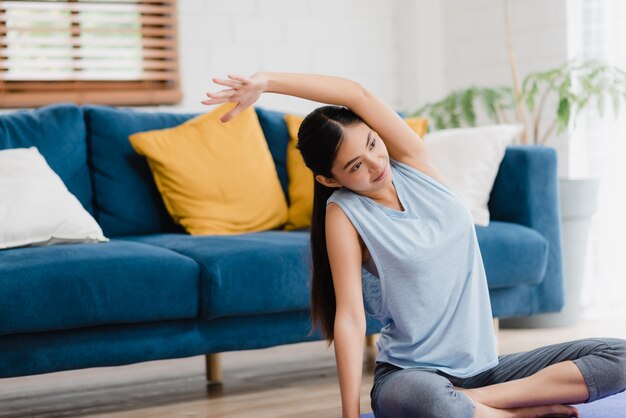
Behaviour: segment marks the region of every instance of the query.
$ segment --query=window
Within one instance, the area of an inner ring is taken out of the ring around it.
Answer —
[[[181,98],[178,75],[176,11],[175,0],[150,1],[134,0],[42,0],[38,1],[0,1],[0,107],[31,107],[64,101],[118,105],[168,104],[178,103]]]
[[[624,237],[626,233],[626,166],[624,162],[626,158],[626,113],[622,101],[621,111],[618,118],[614,118],[611,102],[606,104],[605,118],[600,118],[595,110],[585,111],[579,121],[577,131],[581,131],[581,143],[577,154],[579,166],[590,175],[601,179],[597,211],[593,218],[590,233],[590,255],[588,261],[588,272],[582,294],[585,316],[591,318],[603,318],[626,319],[626,306],[623,301],[623,296],[626,291],[626,262],[624,258]],[[588,59],[599,59],[626,70],[626,56],[624,52],[626,33],[623,23],[626,18],[626,4],[621,0],[582,0],[579,5],[578,15],[581,16],[580,47],[582,57]]]

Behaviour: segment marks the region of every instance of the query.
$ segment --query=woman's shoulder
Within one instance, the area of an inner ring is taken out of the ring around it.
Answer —
[[[397,171],[405,175],[415,176],[432,181],[434,180],[437,184],[447,186],[441,176],[435,168],[430,162],[411,159],[392,159],[390,156],[390,165]]]
[[[333,191],[329,198],[328,198],[326,202],[327,207],[329,203],[335,203],[339,204],[347,201],[354,198],[357,194],[350,190],[344,187],[340,187]]]

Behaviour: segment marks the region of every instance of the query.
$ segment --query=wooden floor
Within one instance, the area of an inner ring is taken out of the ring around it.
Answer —
[[[220,385],[206,383],[204,372],[204,357],[149,362],[127,366],[88,369],[17,378],[0,379],[0,417],[195,417],[254,418],[274,417],[335,418],[340,417],[340,400],[332,348],[326,349],[324,342],[313,342],[244,352],[224,353],[223,358],[224,383]],[[626,321],[584,321],[574,327],[532,330],[500,330],[500,353],[507,353],[526,350],[553,343],[588,337],[613,337],[626,338]],[[369,393],[372,382],[372,371],[366,364],[362,387],[362,412],[370,412]]]

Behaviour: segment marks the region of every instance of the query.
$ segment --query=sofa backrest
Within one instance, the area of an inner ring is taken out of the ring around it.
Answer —
[[[90,181],[87,157],[86,131],[84,122],[82,109],[74,104],[61,103],[32,110],[26,110],[0,116],[0,149],[25,148],[33,146],[37,147],[46,160],[48,164],[61,178],[70,192],[74,194],[88,212],[94,215],[94,209],[92,205],[92,186]]]
[[[150,170],[144,157],[137,154],[131,147],[128,136],[138,132],[168,128],[178,125],[195,116],[191,114],[156,113],[140,112],[128,109],[121,109],[105,106],[90,105],[83,108],[87,133],[87,140],[94,195],[95,216],[105,235],[109,237],[128,235],[141,235],[153,233],[180,231],[167,212],[155,184]]]
[[[95,216],[105,235],[109,237],[171,232],[182,232],[181,228],[175,224],[167,212],[154,181],[145,157],[139,155],[132,149],[128,137],[138,132],[175,127],[198,114],[179,114],[160,112],[145,112],[102,106],[91,105],[84,107],[84,111],[89,157],[94,193]],[[270,149],[283,190],[287,195],[286,153],[289,136],[283,113],[256,108],[256,111]]]

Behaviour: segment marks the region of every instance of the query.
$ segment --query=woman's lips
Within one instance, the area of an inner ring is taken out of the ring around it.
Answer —
[[[378,181],[382,179],[386,173],[386,170],[387,166],[386,165],[383,171],[374,181]]]

